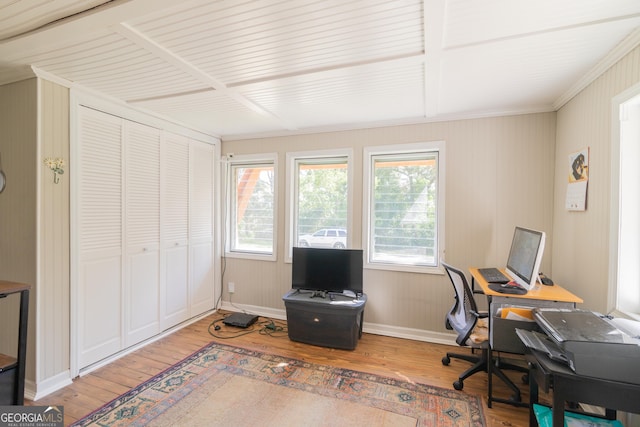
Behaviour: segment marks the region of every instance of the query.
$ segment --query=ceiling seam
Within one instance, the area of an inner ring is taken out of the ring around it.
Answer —
[[[182,70],[197,80],[206,85],[211,87],[220,93],[228,96],[253,111],[261,115],[271,118],[277,121],[284,127],[291,130],[297,129],[292,124],[270,111],[257,104],[236,91],[228,87],[222,82],[173,52],[165,48],[150,38],[141,33],[126,23],[121,23],[112,27],[113,30],[133,43],[177,68]]]
[[[491,44],[500,43],[508,41],[548,34],[565,31],[588,27],[620,21],[638,18],[640,14],[629,14],[631,15],[619,16],[614,18],[610,18],[584,22],[576,24],[561,26],[535,31],[526,32],[512,35],[488,39],[480,40],[474,42],[448,46],[444,46],[441,48],[448,50],[455,50]]]

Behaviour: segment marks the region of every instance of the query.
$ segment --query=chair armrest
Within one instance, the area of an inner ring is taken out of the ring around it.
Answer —
[[[489,313],[487,312],[478,312],[471,310],[470,312],[477,318],[485,318],[489,317]]]

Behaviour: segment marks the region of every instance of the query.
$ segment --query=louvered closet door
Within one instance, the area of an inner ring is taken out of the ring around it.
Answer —
[[[188,228],[189,198],[189,142],[187,138],[169,133],[164,133],[161,151],[161,252],[161,290],[160,297],[161,319],[161,326],[163,330],[173,326],[189,318],[188,281]]]
[[[124,121],[125,165],[125,214],[126,274],[125,322],[126,346],[132,345],[156,334],[160,331],[159,306],[159,246],[160,224],[160,130],[134,122]]]
[[[78,289],[77,302],[79,367],[83,368],[123,349],[121,312],[122,296],[122,193],[121,189],[122,169],[121,119],[107,114],[83,107],[79,107],[78,179],[77,237],[78,247]]]
[[[214,307],[214,274],[213,251],[213,226],[214,150],[212,145],[191,140],[190,147],[190,235],[189,241],[190,253],[190,291],[191,317],[200,314]]]

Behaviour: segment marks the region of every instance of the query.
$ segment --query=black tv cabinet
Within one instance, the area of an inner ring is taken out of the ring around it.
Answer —
[[[367,299],[366,294],[360,294],[356,298],[343,295],[339,293],[321,293],[316,291],[299,289],[293,289],[283,296],[286,310],[288,334],[291,340],[314,345],[333,348],[352,350],[356,348],[358,341],[362,334],[363,315]]]

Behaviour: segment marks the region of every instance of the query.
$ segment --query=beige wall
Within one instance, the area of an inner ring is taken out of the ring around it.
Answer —
[[[42,388],[41,382],[69,369],[69,317],[70,313],[69,248],[69,190],[70,186],[69,161],[69,89],[46,80],[39,79],[40,118],[40,155],[37,162],[41,172],[39,190],[40,210],[39,214],[38,287],[38,369],[37,373],[38,391]],[[65,173],[61,175],[58,184],[53,184],[53,172],[42,164],[46,157],[63,158],[65,162]]]
[[[36,163],[37,141],[37,86],[36,79],[30,79],[0,87],[0,153],[2,157],[2,166],[7,178],[7,187],[0,195],[0,277],[3,279],[31,284],[28,348],[26,378],[34,378],[35,366],[35,312],[37,259],[36,248],[36,213],[37,195]],[[0,351],[15,355],[17,340],[17,298],[8,298],[0,302]]]
[[[3,169],[7,176],[7,188],[0,196],[0,278],[31,284],[29,327],[26,380],[28,393],[36,392],[42,381],[69,370],[69,186],[68,171],[69,149],[69,90],[47,81],[34,78],[0,87],[0,128],[3,132],[0,142]],[[17,318],[17,298],[0,301],[0,322],[2,333],[0,337],[0,351],[15,353]],[[53,184],[53,173],[43,165],[44,157],[63,157],[67,163],[67,175],[63,175],[58,185]]]
[[[291,264],[284,264],[285,190],[286,152],[293,151],[353,147],[355,160],[353,229],[354,247],[361,247],[362,213],[362,176],[363,148],[369,146],[442,140],[446,141],[446,260],[464,269],[470,266],[501,266],[506,260],[515,224],[546,231],[549,235],[548,246],[553,245],[552,214],[556,117],[555,113],[547,113],[372,129],[261,139],[223,142],[223,153],[245,154],[265,152],[278,152],[278,185],[277,262],[227,258],[223,284],[225,288],[224,299],[229,300],[225,285],[231,280],[236,284],[232,303],[283,310],[282,296],[290,287]],[[374,270],[366,270],[364,288],[369,298],[365,312],[365,321],[369,329],[404,336],[424,336],[421,331],[446,332],[443,318],[453,302],[451,286],[445,276]],[[543,271],[551,271],[550,251],[543,259]]]
[[[559,110],[557,118],[557,141],[555,157],[554,241],[553,252],[553,279],[585,299],[583,308],[606,313],[613,308],[607,304],[609,264],[611,157],[611,120],[612,98],[640,81],[640,47],[637,47]],[[569,212],[564,209],[568,171],[568,154],[590,146],[590,159],[587,210],[583,212]]]

